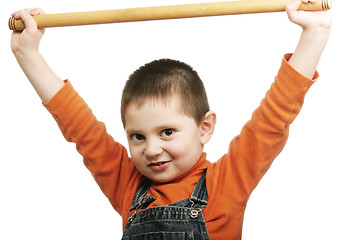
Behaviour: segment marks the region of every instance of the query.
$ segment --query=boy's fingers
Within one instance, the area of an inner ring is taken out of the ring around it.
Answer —
[[[25,25],[28,30],[32,30],[37,29],[37,25],[35,21],[31,15],[30,16],[30,11],[32,10],[24,10],[20,12],[21,19],[22,19]]]
[[[27,14],[30,14],[32,10],[31,8],[28,8],[24,9]]]
[[[45,14],[46,14],[45,11],[40,8],[35,8],[31,10],[30,14],[34,16],[34,15]]]
[[[40,13],[39,9],[35,8],[31,10],[30,13],[32,16],[40,14]]]
[[[22,17],[20,15],[21,11],[22,11],[24,10],[19,10],[14,13],[14,18],[18,20]]]
[[[315,0],[302,0],[302,1],[304,4],[309,3],[314,3],[317,1]]]
[[[40,14],[46,14],[46,13],[43,9],[39,8],[35,8],[39,10]]]

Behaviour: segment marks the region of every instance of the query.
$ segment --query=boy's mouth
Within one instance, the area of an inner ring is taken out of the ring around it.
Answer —
[[[157,171],[165,170],[168,166],[170,162],[171,161],[160,161],[162,162],[157,162],[151,163],[148,165],[152,170]]]

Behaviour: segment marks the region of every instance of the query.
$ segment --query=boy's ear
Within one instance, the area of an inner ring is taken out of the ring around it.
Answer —
[[[203,120],[201,124],[200,123],[201,131],[201,144],[204,145],[209,141],[213,134],[215,128],[216,122],[216,116],[215,112],[211,111],[208,111],[205,115]]]

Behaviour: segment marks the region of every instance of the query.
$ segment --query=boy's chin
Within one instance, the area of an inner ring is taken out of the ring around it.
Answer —
[[[159,177],[151,176],[153,177],[148,177],[151,181],[157,183],[161,183],[161,184],[170,182],[178,178],[176,176],[174,177]]]
[[[160,174],[157,174],[150,176],[147,177],[153,182],[162,184],[166,183],[171,182],[180,178],[184,175],[182,174],[169,174],[164,173]]]

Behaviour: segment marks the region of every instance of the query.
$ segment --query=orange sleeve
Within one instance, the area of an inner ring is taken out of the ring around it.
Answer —
[[[103,192],[108,198],[115,209],[120,213],[123,204],[122,200],[127,187],[132,180],[136,172],[135,167],[128,156],[126,149],[120,144],[115,141],[107,132],[104,124],[96,119],[91,110],[84,101],[73,88],[67,80],[65,86],[48,102],[44,105],[52,115],[56,121],[62,133],[67,141],[76,143],[76,147],[79,153],[83,156],[85,165],[90,171]]]
[[[236,205],[240,207],[245,205],[249,196],[268,169],[273,161],[282,150],[287,140],[289,132],[289,126],[298,114],[303,104],[305,95],[312,84],[318,77],[318,73],[316,72],[313,79],[309,79],[301,75],[286,62],[292,55],[286,54],[282,62],[281,67],[276,77],[274,82],[259,106],[253,113],[251,120],[246,123],[240,134],[233,139],[229,147],[228,153],[221,158],[218,162],[212,165],[208,172],[212,175],[207,178],[209,192],[221,193]]]

